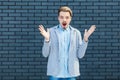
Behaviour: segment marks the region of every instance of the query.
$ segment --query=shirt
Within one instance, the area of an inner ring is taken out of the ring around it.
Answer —
[[[60,44],[61,40],[61,34],[58,33],[60,33],[59,30],[59,26],[57,25],[49,29],[50,35],[50,41],[48,42],[44,41],[44,43],[42,49],[42,54],[44,57],[48,57],[47,68],[47,74],[48,76],[52,76],[57,77],[58,75],[61,71],[60,64],[59,66],[60,62],[59,52],[61,48]],[[68,57],[69,61],[68,59],[68,70],[71,78],[72,77],[76,77],[80,75],[79,59],[83,58],[85,55],[86,50],[87,48],[88,42],[84,42],[86,41],[82,40],[82,37],[80,31],[73,27],[69,25],[70,33],[70,43]]]
[[[68,71],[68,54],[69,56],[68,52],[69,54],[70,39],[70,30],[69,26],[65,29],[62,28],[60,24],[59,26],[59,31],[58,29],[60,36],[60,48],[59,52],[60,64],[59,62],[60,68],[60,72],[57,77],[62,77],[63,78],[70,77],[70,75]]]

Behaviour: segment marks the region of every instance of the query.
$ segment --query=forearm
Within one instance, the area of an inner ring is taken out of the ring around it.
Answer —
[[[78,56],[79,58],[83,58],[85,54],[87,48],[88,42],[89,41],[85,42],[87,41],[84,41],[84,38],[81,45],[79,45],[78,50]]]
[[[44,57],[48,57],[50,50],[50,42],[51,41],[47,42],[44,40],[43,48],[42,49],[42,53]]]

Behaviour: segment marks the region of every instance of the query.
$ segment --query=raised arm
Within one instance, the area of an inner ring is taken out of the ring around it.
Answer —
[[[42,49],[42,53],[44,57],[48,57],[48,56],[50,52],[50,33],[48,29],[47,30],[46,32],[44,28],[42,25],[41,26],[40,24],[38,30],[39,28],[40,32],[45,39],[44,42]]]
[[[94,25],[92,25],[88,31],[86,29],[84,34],[84,38],[81,45],[79,41],[79,43],[78,50],[78,57],[80,58],[84,57],[87,47],[88,43],[88,39],[90,36],[95,30],[96,26]],[[79,37],[79,40],[80,42],[82,38],[80,37]],[[81,34],[78,35],[81,36]]]
[[[39,30],[42,35],[45,39],[47,41],[49,41],[50,36],[48,28],[46,32],[43,26],[44,25],[39,25]]]

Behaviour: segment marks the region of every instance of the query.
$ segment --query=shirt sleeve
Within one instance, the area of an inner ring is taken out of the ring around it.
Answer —
[[[44,38],[44,41],[42,49],[42,54],[44,57],[48,57],[48,54],[49,56],[51,45],[50,47],[51,41],[46,41]]]
[[[79,58],[83,58],[85,54],[87,48],[88,42],[89,41],[85,42],[87,41],[84,41],[84,39],[82,40],[81,34],[82,33],[78,32],[78,52],[77,50],[78,54],[77,52]]]

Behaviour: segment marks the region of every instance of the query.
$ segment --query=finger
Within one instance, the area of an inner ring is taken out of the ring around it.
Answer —
[[[87,33],[87,29],[85,29],[85,33]]]
[[[40,33],[44,33],[44,30],[40,28],[38,28],[40,32]]]
[[[92,25],[88,31],[91,35],[94,31],[95,31],[96,27],[95,25]]]
[[[41,30],[45,30],[44,29],[43,25],[39,25],[39,27]]]
[[[42,29],[42,24],[41,26],[40,24],[38,29],[41,31]]]
[[[39,27],[42,27],[44,25],[39,25]]]
[[[38,29],[41,31],[42,25],[41,26],[40,24]]]
[[[40,28],[39,29],[38,27],[39,31],[41,31]]]
[[[94,26],[93,24],[90,29],[93,30],[97,29],[96,28],[95,24]]]
[[[91,28],[91,29],[95,30],[96,29],[96,25],[92,25]]]
[[[44,31],[40,28],[39,27],[40,32],[42,32]]]
[[[46,33],[46,31],[42,25],[40,26],[40,30],[44,32],[45,31]]]

